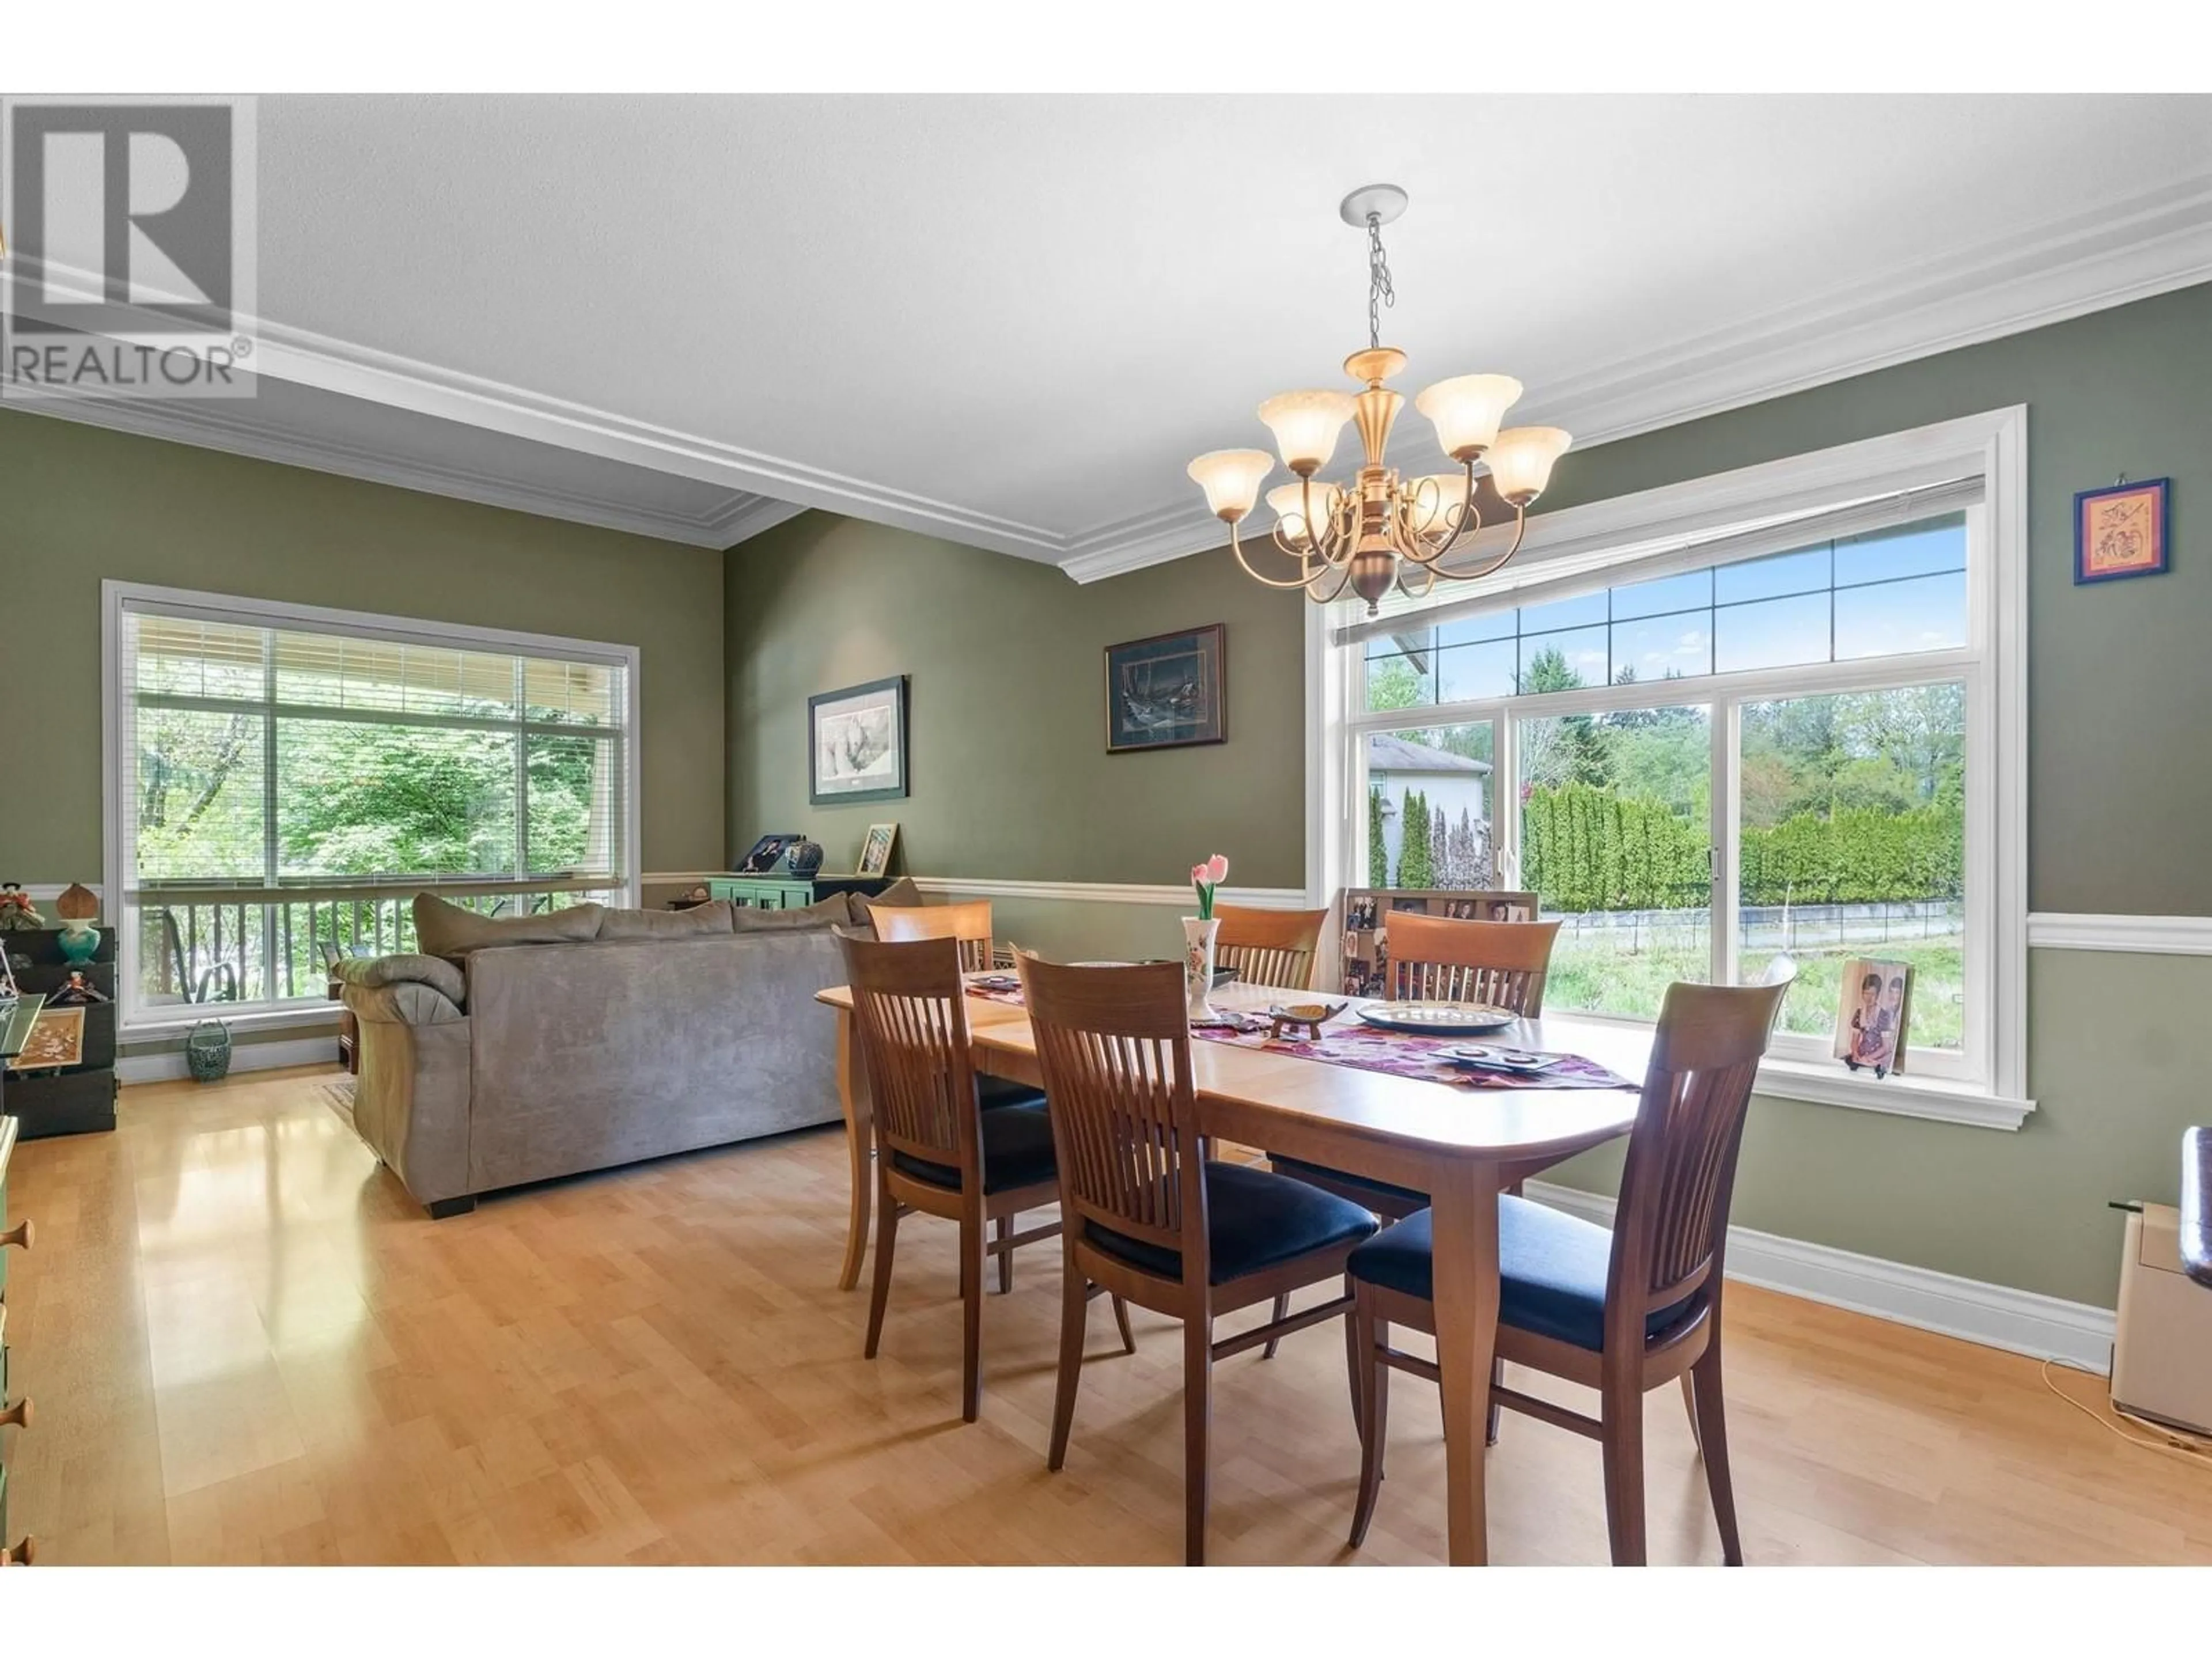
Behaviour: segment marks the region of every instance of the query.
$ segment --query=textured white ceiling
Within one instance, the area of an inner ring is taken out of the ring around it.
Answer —
[[[856,481],[855,497],[911,498],[1037,532],[1041,557],[1127,520],[1195,502],[1182,468],[1199,450],[1267,441],[1252,408],[1271,391],[1342,382],[1339,362],[1365,339],[1364,242],[1334,212],[1347,188],[1383,178],[1411,191],[1412,210],[1386,234],[1400,295],[1383,335],[1413,356],[1403,391],[1449,374],[1498,368],[1528,382],[1527,418],[1635,362],[1722,347],[1751,324],[2002,246],[2031,258],[2039,228],[2092,212],[2119,194],[2212,175],[2212,103],[2185,98],[1480,97],[1450,98],[264,98],[259,101],[260,310],[277,323],[821,475]],[[1425,425],[1401,449],[1419,465]]]

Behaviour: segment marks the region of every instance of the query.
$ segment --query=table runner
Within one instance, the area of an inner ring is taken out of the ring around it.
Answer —
[[[1558,1054],[1558,1064],[1538,1073],[1518,1073],[1484,1071],[1453,1063],[1440,1052],[1475,1040],[1468,1037],[1395,1031],[1366,1024],[1347,1010],[1323,1026],[1318,1039],[1270,1038],[1270,1023],[1264,1016],[1223,1010],[1213,1022],[1193,1024],[1193,1038],[1405,1078],[1462,1086],[1496,1089],[1633,1089],[1637,1084],[1581,1055]],[[1018,983],[1009,987],[996,975],[968,982],[968,995],[1018,1007],[1024,1000]]]

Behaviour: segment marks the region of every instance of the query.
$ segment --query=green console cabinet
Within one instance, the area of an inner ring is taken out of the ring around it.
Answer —
[[[838,894],[856,893],[864,897],[873,897],[890,884],[890,878],[854,876],[817,876],[808,879],[772,873],[758,874],[736,873],[709,878],[706,883],[711,900],[729,902],[742,907],[772,909],[802,908]]]

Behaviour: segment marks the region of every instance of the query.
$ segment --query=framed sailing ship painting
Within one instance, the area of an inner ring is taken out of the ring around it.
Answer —
[[[1105,649],[1107,750],[1112,753],[1220,743],[1227,738],[1225,625],[1218,623],[1112,646]]]

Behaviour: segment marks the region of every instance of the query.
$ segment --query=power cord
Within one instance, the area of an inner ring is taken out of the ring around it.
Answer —
[[[2039,1368],[2045,1388],[2071,1407],[2128,1443],[2196,1462],[2212,1455],[2212,1438],[2191,1435],[2143,1419],[2112,1405],[2112,1417],[2145,1430],[2148,1437],[2130,1433],[2118,1421],[2112,1420],[2059,1387],[2051,1375],[2055,1361],[2046,1358]]]

